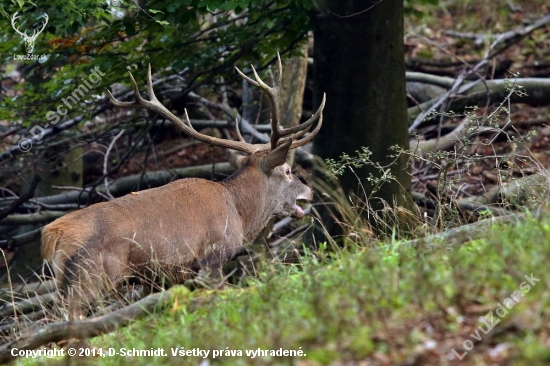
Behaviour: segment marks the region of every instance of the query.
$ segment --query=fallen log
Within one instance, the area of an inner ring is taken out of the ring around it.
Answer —
[[[72,339],[87,339],[111,332],[121,327],[127,326],[132,322],[151,314],[152,312],[169,304],[172,293],[168,291],[152,294],[133,304],[105,315],[78,321],[66,321],[53,323],[43,326],[30,329],[20,336],[0,347],[0,363],[6,363],[15,359],[17,357],[12,355],[12,349],[25,350],[31,350],[52,342],[57,342]]]

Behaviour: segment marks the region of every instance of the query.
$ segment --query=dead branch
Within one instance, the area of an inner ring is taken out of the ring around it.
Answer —
[[[471,201],[486,205],[498,203],[512,206],[513,207],[519,207],[524,205],[532,198],[548,194],[549,188],[549,180],[550,172],[548,170],[542,173],[534,174],[515,180],[503,185],[497,185],[481,196],[471,199]]]
[[[475,44],[480,45],[487,41],[492,41],[499,38],[500,47],[497,51],[493,53],[492,58],[496,53],[500,53],[504,49],[526,37],[536,30],[544,27],[550,23],[550,15],[546,14],[528,26],[514,30],[512,30],[499,34],[474,33],[470,32],[466,33],[449,30],[444,31],[444,34],[451,37],[461,38],[473,40]]]
[[[536,78],[522,78],[524,79],[506,80],[508,79],[489,80],[482,84],[475,82],[467,84],[458,90],[462,98],[456,98],[449,103],[446,109],[458,113],[463,112],[465,108],[487,102],[490,104],[499,103],[509,94],[508,83],[512,82],[517,85],[521,86],[526,95],[513,93],[510,96],[510,103],[524,103],[536,105],[542,105],[547,104],[550,99],[550,79]],[[428,109],[434,110],[435,100],[432,100],[408,109],[409,121],[418,121],[419,116],[424,116],[428,113]],[[411,125],[411,130],[431,122],[429,121],[420,121],[415,125]],[[432,119],[431,123],[435,122]]]
[[[11,249],[22,246],[24,245],[40,239],[42,228],[38,228],[27,233],[15,236],[8,239],[0,240],[0,249]]]
[[[124,130],[121,130],[119,133],[114,136],[109,145],[106,151],[104,156],[103,167],[104,183],[104,187],[105,195],[111,199],[115,199],[112,195],[109,190],[109,184],[110,186],[108,175],[109,175],[107,167],[108,167],[109,156],[111,151],[115,145],[117,140],[124,134]]]
[[[67,321],[54,323],[47,325],[30,329],[14,340],[0,347],[0,363],[7,363],[15,358],[11,353],[12,349],[16,348],[20,350],[31,350],[52,342],[57,342],[70,339],[87,339],[107,333],[128,325],[132,322],[148,315],[160,306],[161,307],[166,305],[171,296],[170,292],[167,291],[150,295],[139,301],[131,305],[105,315],[93,318],[77,321]]]
[[[512,211],[499,207],[492,206],[488,204],[483,204],[479,202],[473,201],[469,199],[458,199],[451,202],[460,209],[471,212],[475,214],[479,214],[479,212],[488,211],[495,215],[500,216],[505,216],[514,214]],[[416,192],[412,192],[412,196],[415,203],[422,207],[429,209],[436,209],[440,204],[438,201],[427,197],[422,194]]]
[[[25,214],[15,214],[7,216],[4,220],[0,222],[0,225],[23,225],[40,224],[52,221],[68,213],[70,211],[42,211],[37,213]]]
[[[477,239],[486,235],[489,228],[496,224],[508,224],[524,222],[525,218],[525,214],[513,214],[511,215],[494,217],[458,227],[439,233],[422,238],[413,240],[398,244],[395,249],[399,251],[406,248],[423,248],[432,250],[444,248],[451,250],[456,247]]]
[[[500,52],[504,49],[526,37],[533,32],[538,29],[544,27],[550,23],[550,14],[546,14],[534,22],[530,25],[523,28],[518,29],[505,32],[494,37],[495,39],[499,40],[500,47],[491,57]]]
[[[272,234],[275,234],[281,230],[286,227],[291,223],[295,221],[295,219],[290,217],[287,217],[282,219],[273,225],[272,232]],[[309,204],[305,206],[303,210],[305,215],[307,215],[310,213],[312,206],[313,205]]]
[[[51,211],[69,211],[76,210],[82,207],[77,204],[57,204],[51,205],[39,202],[33,199],[30,199],[25,203],[20,206],[18,211],[22,210],[26,212],[29,210],[35,210],[41,209]],[[0,201],[0,207],[7,205],[11,201],[15,199],[10,197],[11,198],[6,198]]]
[[[15,211],[18,207],[30,199],[34,194],[36,188],[41,180],[40,176],[35,175],[30,185],[29,189],[25,192],[21,194],[19,198],[12,202],[10,206],[6,209],[5,209],[0,212],[0,222],[4,219],[10,214]]]
[[[111,184],[109,188],[112,194],[117,197],[134,191],[157,187],[168,183],[176,179],[189,177],[206,178],[211,178],[212,174],[219,178],[224,178],[235,170],[227,163],[217,163],[215,164],[207,164],[198,166],[181,168],[146,173],[127,176],[116,180]],[[90,197],[90,188],[82,189],[50,196],[35,198],[36,204],[45,204],[49,205],[64,204],[86,204]],[[103,187],[97,187],[97,191],[101,191]],[[137,185],[141,182],[140,186]]]
[[[481,134],[494,133],[499,130],[506,131],[511,129],[520,127],[525,128],[544,126],[550,124],[549,120],[545,118],[539,118],[541,119],[523,120],[516,120],[511,124],[506,120],[502,120],[498,121],[498,125],[494,127],[484,126],[475,134]],[[452,130],[459,126],[463,121],[457,123],[449,121],[442,126],[440,126],[444,129],[448,129]]]
[[[473,40],[475,45],[481,45],[488,39],[492,39],[496,35],[490,35],[485,33],[463,32],[459,32],[451,30],[445,30],[443,33],[448,36],[456,38],[461,38],[466,39]]]
[[[463,131],[467,121],[468,120],[464,119],[458,123],[446,123],[442,128],[450,128],[453,130],[442,136],[423,141],[414,140],[410,142],[410,149],[416,153],[414,154],[421,155],[430,152],[440,151],[449,149],[455,145],[463,135]],[[546,119],[537,119],[524,121],[520,120],[512,123],[508,121],[500,121],[498,124],[498,128],[486,126],[481,126],[477,127],[475,132],[469,134],[472,135],[496,135],[517,127],[534,127],[548,124],[550,122]]]
[[[43,281],[22,285],[17,286],[13,288],[4,288],[0,289],[0,301],[8,299],[12,299],[15,297],[23,297],[33,295],[40,295],[54,291],[56,288],[55,281],[51,280]]]
[[[416,82],[433,85],[441,87],[445,89],[449,89],[454,85],[455,79],[450,77],[446,77],[438,76],[430,74],[418,72],[406,72],[406,82]]]
[[[46,294],[33,297],[32,298],[12,303],[8,303],[0,308],[0,319],[10,316],[16,316],[37,308],[54,302],[58,295],[57,292],[51,292]]]
[[[512,44],[517,42],[535,30],[544,26],[550,23],[550,15],[545,15],[530,26],[517,30],[507,32],[499,35],[488,47],[482,60],[473,67],[466,69],[460,73],[452,87],[444,94],[440,97],[428,102],[423,103],[424,108],[420,108],[413,119],[409,113],[409,119],[413,120],[409,128],[409,132],[414,131],[420,125],[431,110],[437,109],[445,105],[450,97],[451,97],[457,92],[460,94],[468,89],[460,88],[464,80],[473,75],[477,75],[479,70],[487,64],[489,60],[504,50]]]
[[[410,144],[410,148],[415,154],[420,156],[426,153],[431,152],[446,150],[452,147],[460,138],[465,127],[467,123],[467,119],[464,117],[463,121],[450,132],[443,136],[424,141],[411,140]]]
[[[58,134],[63,131],[73,127],[79,124],[85,118],[82,116],[80,116],[56,125],[53,127],[49,127],[43,130],[39,140],[33,136],[27,139],[33,144],[37,144],[42,143],[50,137]],[[18,145],[16,145],[6,151],[0,153],[0,162],[18,155],[22,153],[22,151]]]
[[[227,128],[234,128],[236,122],[231,120],[205,119],[190,119],[191,124],[197,129],[210,128],[216,128],[220,129]],[[172,124],[166,123],[169,121],[162,119],[158,119],[154,121],[145,121],[137,122],[132,125],[135,127],[143,127],[147,126],[151,124],[156,127],[161,127],[172,128]],[[268,124],[259,124],[254,126],[254,129],[260,132],[270,132],[272,127]]]
[[[416,106],[420,104],[438,97],[445,93],[447,89],[434,85],[417,82],[406,82],[406,90],[408,99],[412,100]]]
[[[286,242],[292,242],[292,239],[298,234],[308,229],[308,228],[312,226],[307,224],[299,227],[293,230],[289,233],[282,237],[276,240],[268,245],[272,248],[277,247]]]
[[[17,332],[20,332],[22,329],[27,328],[32,326],[36,326],[36,322],[42,319],[46,318],[46,314],[44,310],[38,310],[31,313],[26,314],[6,320],[2,321],[0,328],[0,335],[7,337],[12,335]]]
[[[450,89],[440,97],[434,99],[434,100],[423,103],[422,105],[428,104],[426,108],[420,110],[420,111],[415,117],[408,129],[409,133],[413,132],[424,120],[432,110],[436,110],[446,105],[449,99],[456,93],[465,88],[461,88],[462,83],[471,75],[477,75],[479,70],[489,62],[491,50],[495,48],[500,41],[500,37],[488,47],[482,60],[473,67],[471,68],[467,68],[460,73]]]
[[[51,127],[45,128],[42,132],[39,140],[33,136],[27,139],[33,144],[40,144],[45,142],[51,137],[56,135],[77,125],[83,120],[84,120],[85,116],[77,116],[77,117]],[[97,108],[91,115],[85,117],[91,119],[99,115],[113,106],[107,104],[108,98],[105,97],[97,102],[99,106]],[[18,155],[22,153],[21,149],[16,145],[6,151],[0,153],[0,162]],[[165,78],[162,78],[153,82],[153,86],[179,78],[189,70],[186,68],[177,74],[171,75]],[[121,100],[125,100],[133,96],[134,90],[129,90],[116,95],[117,98]]]

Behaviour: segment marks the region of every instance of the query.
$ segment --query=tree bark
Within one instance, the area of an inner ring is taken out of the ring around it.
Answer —
[[[400,156],[394,164],[388,167],[394,160],[390,155],[395,153],[389,148],[396,145],[404,149],[408,148],[407,116],[403,35],[403,0],[368,1],[362,0],[324,0],[319,2],[318,12],[314,14],[314,105],[319,105],[324,91],[327,95],[327,103],[324,112],[324,125],[314,141],[314,152],[324,158],[338,159],[344,152],[352,156],[363,147],[368,147],[372,153],[371,160],[388,170],[396,179],[384,182],[369,200],[370,207],[377,211],[382,209],[386,203],[393,207],[400,206],[411,207],[410,190],[410,177],[407,170],[405,155]],[[368,178],[371,174],[375,177],[380,177],[382,173],[379,169],[369,165],[344,173],[341,180],[345,192],[363,199],[371,194],[374,186]]]
[[[281,125],[286,128],[299,125],[302,114],[303,97],[306,83],[307,69],[307,49],[308,45],[305,41],[301,48],[302,56],[297,56],[283,60],[283,73],[281,90]],[[295,150],[290,150],[287,158],[287,162],[292,165],[294,160]]]

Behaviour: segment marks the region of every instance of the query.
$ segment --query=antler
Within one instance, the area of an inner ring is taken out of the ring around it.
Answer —
[[[39,31],[37,30],[34,31],[32,36],[30,37],[33,38],[39,35],[45,28],[49,20],[49,18],[47,14],[45,12],[45,21],[42,26],[42,27]]]
[[[200,133],[193,128],[185,109],[185,122],[176,116],[163,105],[158,100],[155,95],[152,84],[151,68],[150,64],[148,68],[147,85],[147,89],[150,100],[145,100],[140,94],[135,80],[131,72],[129,72],[136,100],[131,102],[124,102],[116,99],[108,89],[107,92],[112,103],[117,107],[136,108],[144,108],[155,111],[174,124],[191,137],[197,140],[208,143],[213,145],[240,151],[249,154],[264,150],[262,145],[258,145],[247,143],[243,141],[235,141],[222,139]]]
[[[45,28],[48,22],[49,18],[47,14],[45,14],[45,21],[42,26],[41,30],[36,29],[34,30],[32,35],[29,36],[26,32],[21,32],[15,24],[17,19],[19,18],[17,10],[13,15],[11,21],[12,26],[15,31],[22,36],[27,40],[32,40],[38,36]]]
[[[266,92],[272,105],[272,119],[271,123],[272,131],[271,139],[270,143],[260,144],[255,144],[247,143],[242,137],[238,128],[238,123],[236,130],[239,141],[227,140],[218,138],[200,133],[193,128],[185,109],[185,120],[180,119],[164,106],[156,97],[152,85],[151,66],[148,67],[147,88],[150,100],[146,100],[141,96],[135,80],[131,72],[129,72],[136,101],[128,102],[119,101],[107,90],[108,95],[112,103],[117,107],[136,108],[145,108],[156,112],[173,123],[192,138],[209,144],[243,152],[249,154],[260,152],[273,150],[277,147],[281,139],[287,137],[292,140],[291,149],[302,146],[313,139],[320,129],[322,124],[322,113],[325,103],[325,94],[317,112],[307,121],[300,125],[284,129],[279,127],[279,97],[282,74],[282,67],[280,58],[278,54],[279,77],[278,84],[274,87],[270,87],[261,80],[252,66],[256,78],[256,82],[245,75],[237,68],[238,73],[246,80]],[[318,119],[317,127],[308,135],[304,137],[307,133],[312,125]]]
[[[18,11],[16,11],[13,15],[11,21],[12,26],[15,31],[19,34],[24,37],[28,37],[28,35],[27,34],[20,31],[19,31],[18,27],[15,26],[16,21],[19,17],[18,16]]]
[[[290,147],[292,149],[304,145],[313,139],[320,129],[322,124],[322,114],[327,96],[324,93],[322,101],[316,113],[309,119],[300,125],[288,128],[280,128],[280,107],[279,102],[282,80],[282,65],[279,53],[277,53],[278,63],[278,78],[275,86],[271,87],[264,83],[258,75],[253,65],[251,65],[256,81],[247,76],[236,67],[236,71],[248,82],[264,91],[270,100],[272,117],[271,122],[272,133],[270,140],[270,146],[271,150],[275,149],[278,145],[281,138],[288,136],[294,141]],[[316,120],[319,121],[315,129],[307,136],[302,139],[299,139],[305,135]]]

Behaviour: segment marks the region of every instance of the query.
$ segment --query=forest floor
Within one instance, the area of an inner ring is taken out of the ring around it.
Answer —
[[[247,280],[244,286],[189,292],[185,289],[171,289],[175,294],[165,310],[109,335],[90,341],[98,349],[165,349],[165,357],[95,357],[92,364],[179,365],[284,365],[540,365],[550,363],[550,274],[546,268],[550,257],[550,219],[541,220],[532,218],[516,225],[496,225],[481,238],[466,243],[459,248],[449,248],[444,241],[435,249],[381,246],[378,252],[358,246],[337,252],[323,250],[303,255],[300,262],[291,265],[271,262],[257,268],[258,276]],[[303,351],[303,357],[251,357],[246,351],[279,350]],[[208,359],[190,356],[171,355],[172,350],[210,350]]]
[[[456,78],[466,65],[474,66],[481,60],[491,43],[500,34],[521,28],[549,12],[550,8],[546,1],[512,2],[470,1],[441,1],[440,7],[426,6],[421,17],[407,17],[405,41],[408,70]],[[505,130],[494,130],[490,133],[479,133],[477,129],[461,143],[455,144],[455,151],[460,151],[451,169],[446,171],[447,176],[453,176],[449,194],[456,198],[470,197],[484,194],[496,185],[501,185],[510,180],[530,175],[550,167],[550,107],[548,103],[536,107],[522,103],[507,105],[497,111],[501,126],[509,122]],[[521,41],[508,47],[494,57],[489,66],[481,74],[486,80],[508,78],[512,81],[519,77],[550,78],[550,26],[547,25]],[[429,185],[437,185],[440,171],[437,167],[449,164],[449,154],[437,164],[418,162],[412,164],[413,191],[425,194]],[[462,113],[453,118],[444,118],[440,131],[437,125],[424,129],[421,133],[422,138],[428,139],[448,133],[466,116]],[[479,121],[494,112],[499,106],[472,105],[470,111]],[[488,157],[472,159],[473,156]]]

